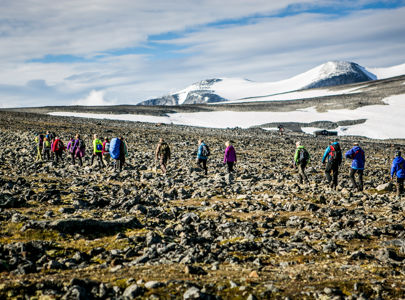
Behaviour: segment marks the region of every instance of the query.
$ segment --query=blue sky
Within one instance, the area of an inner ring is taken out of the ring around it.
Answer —
[[[373,1],[369,0],[351,1],[344,0],[304,1],[287,0],[283,1],[253,0],[228,1],[201,0],[197,2],[187,0],[166,1],[122,0],[60,1],[4,0],[0,14],[0,107],[84,104],[112,104],[127,103],[131,104],[179,90],[199,80],[218,77],[233,77],[246,78],[256,81],[277,81],[291,77],[331,60],[342,60],[353,61],[367,67],[386,67],[405,63],[405,36],[402,31],[405,26],[405,1]]]

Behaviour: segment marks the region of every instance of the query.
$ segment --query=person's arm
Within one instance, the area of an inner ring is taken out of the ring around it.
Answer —
[[[294,157],[294,163],[297,164],[298,162],[299,153],[299,149],[297,147]]]
[[[323,163],[325,163],[326,159],[328,156],[330,152],[330,146],[328,146],[325,151],[323,155],[322,162]]]
[[[225,164],[227,161],[229,149],[229,148],[228,146],[225,150],[224,154],[224,158],[223,163]]]
[[[351,149],[345,153],[345,157],[351,159],[352,159],[354,153],[353,148]]]
[[[158,144],[155,151],[155,159],[158,160],[159,156],[160,146],[162,145]]]

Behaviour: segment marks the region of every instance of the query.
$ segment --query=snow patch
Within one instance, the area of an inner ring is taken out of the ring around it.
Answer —
[[[49,114],[59,116],[83,117],[90,118],[132,121],[185,125],[212,128],[231,128],[235,127],[246,128],[276,122],[295,122],[298,120],[304,123],[308,123],[322,120],[336,122],[343,120],[351,120],[366,119],[365,123],[349,126],[339,127],[338,131],[340,135],[358,135],[376,139],[405,138],[405,132],[403,129],[403,113],[405,110],[405,94],[388,97],[384,99],[385,105],[372,105],[366,106],[353,110],[346,109],[336,110],[332,110],[325,112],[317,112],[314,107],[288,112],[247,112],[223,111],[168,114],[168,116],[157,116],[135,115],[127,114],[123,115],[101,114],[79,113],[55,112]]]

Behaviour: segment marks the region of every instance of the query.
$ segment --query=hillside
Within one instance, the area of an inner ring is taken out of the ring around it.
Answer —
[[[338,62],[329,62],[316,67],[306,72],[285,80],[274,82],[255,82],[243,79],[233,78],[224,78],[204,80],[194,84],[181,91],[159,98],[143,101],[138,105],[180,105],[202,103],[215,103],[222,102],[226,103],[230,101],[239,102],[244,102],[244,99],[268,96],[275,97],[293,91],[327,87],[331,87],[349,84],[365,82],[373,80],[384,79],[405,74],[405,64],[389,68],[372,69],[368,69],[352,62]],[[325,96],[329,94],[325,93],[318,96]]]
[[[239,129],[225,130],[102,120],[94,120],[0,111],[0,156],[3,163],[0,169],[0,298],[125,299],[137,298],[180,299],[355,299],[400,299],[404,294],[405,237],[404,232],[404,200],[395,200],[395,193],[389,191],[388,173],[395,148],[404,144],[385,143],[361,138],[340,138],[343,151],[349,150],[354,141],[359,141],[367,156],[364,192],[357,192],[350,187],[348,176],[350,161],[343,162],[337,191],[332,190],[323,182],[324,168],[320,165],[321,157],[330,140],[292,133],[282,136],[259,129]],[[87,150],[84,167],[72,166],[67,155],[60,165],[49,161],[35,162],[34,133],[53,130],[66,142],[70,135],[79,132],[89,146],[93,133],[111,137],[123,135],[128,143],[129,156],[124,170],[120,173],[90,165],[91,149]],[[291,167],[296,140],[300,140],[311,153],[311,164],[308,169],[310,185],[297,184],[297,170]],[[153,158],[154,149],[159,137],[165,137],[173,150],[166,177],[162,175]],[[194,164],[197,141],[202,136],[211,148],[207,176]],[[234,174],[228,174],[222,163],[225,140],[232,139],[239,159]]]

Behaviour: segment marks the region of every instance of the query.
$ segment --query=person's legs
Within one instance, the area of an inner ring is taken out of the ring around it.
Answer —
[[[397,190],[396,194],[398,197],[403,193],[404,187],[404,178],[397,178]]]
[[[93,152],[91,159],[91,164],[89,165],[93,166],[94,158],[96,156]]]
[[[335,189],[336,189],[338,184],[338,179],[339,167],[336,163],[336,165],[334,165],[332,169],[333,173],[333,178],[331,187]]]
[[[325,170],[325,176],[328,184],[330,184],[332,180],[331,174],[330,174],[332,170],[332,168],[331,163],[327,163]]]
[[[358,176],[359,178],[358,191],[363,191],[363,174],[364,170],[357,170]]]
[[[161,159],[160,162],[160,166],[163,173],[165,174],[167,170],[166,166],[167,160],[163,159]]]
[[[105,167],[102,156],[102,153],[101,152],[97,152],[96,154],[98,158],[100,168],[103,167]]]
[[[349,176],[351,181],[352,187],[353,188],[358,188],[358,187],[355,180],[354,175],[355,177],[356,170],[354,169],[350,169],[350,173]]]
[[[75,165],[75,156],[73,152],[71,154],[71,160],[73,165]]]
[[[233,168],[234,162],[227,162],[228,172],[229,173],[233,172]]]
[[[308,179],[305,173],[305,169],[306,165],[298,165],[298,169],[300,178],[300,183],[304,182],[308,182]]]
[[[203,159],[202,162],[203,168],[205,172],[205,174],[206,176],[208,172],[207,165],[207,159]]]

